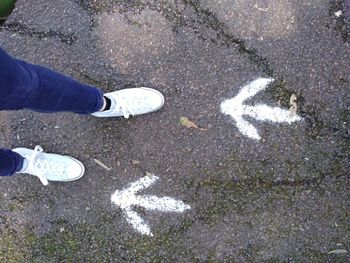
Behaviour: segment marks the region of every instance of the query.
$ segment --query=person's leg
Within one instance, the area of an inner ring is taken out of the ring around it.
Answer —
[[[13,151],[6,149],[0,149],[0,176],[10,176],[19,171],[22,169],[23,165],[24,158],[19,154]]]
[[[137,115],[149,113],[160,109],[164,103],[164,98],[161,93],[153,89],[143,87],[139,88],[124,89],[108,93],[104,95],[100,89],[90,86],[82,84],[72,79],[54,71],[44,67],[24,62],[13,58],[0,48],[0,110],[13,110],[28,109],[41,112],[57,112],[68,111],[83,114],[92,114],[97,117],[114,117],[123,116],[127,118],[131,115]]]
[[[72,79],[50,69],[28,63],[13,58],[0,48],[0,110],[12,110],[29,109],[42,112],[56,112],[67,111],[84,114],[89,114],[100,110],[104,102],[102,91],[97,88],[82,84]]]
[[[72,79],[50,69],[28,63],[13,58],[0,48],[0,110],[13,110],[28,109],[41,112],[57,112],[68,111],[83,114],[92,114],[97,117],[114,117],[123,116],[127,118],[131,115],[137,115],[149,113],[160,109],[164,103],[164,98],[161,93],[153,89],[143,87],[139,88],[126,89],[108,93],[104,95],[100,89],[90,86],[82,84]]]

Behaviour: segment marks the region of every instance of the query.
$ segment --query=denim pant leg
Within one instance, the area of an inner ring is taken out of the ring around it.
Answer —
[[[19,154],[10,150],[4,149],[0,149],[0,176],[9,176],[21,170],[23,163],[24,158]]]
[[[28,109],[41,112],[59,112],[66,111],[84,114],[89,114],[100,110],[103,104],[103,94],[101,90],[94,87],[82,84],[68,77],[47,68],[21,61],[13,58],[0,48],[0,110],[13,110]]]

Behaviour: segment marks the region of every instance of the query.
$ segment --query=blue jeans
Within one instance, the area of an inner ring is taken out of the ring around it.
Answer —
[[[101,109],[103,104],[103,94],[100,89],[82,84],[72,79],[50,69],[15,59],[0,48],[0,110],[16,110],[27,109],[40,112],[72,112],[82,114],[89,114],[97,111]],[[0,149],[0,176],[6,176],[11,175],[22,169],[23,157],[16,153],[6,149]]]

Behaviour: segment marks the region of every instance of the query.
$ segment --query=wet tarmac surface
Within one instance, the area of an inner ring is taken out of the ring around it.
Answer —
[[[0,113],[1,146],[5,148],[42,146],[46,151],[70,155],[82,161],[86,167],[86,174],[81,180],[69,183],[52,183],[45,187],[34,177],[22,175],[1,179],[0,256],[3,262],[346,262],[350,260],[349,198],[350,112],[350,34],[345,1],[317,1],[197,0],[69,1],[18,1],[14,13],[0,29],[0,43],[8,52],[21,59],[53,68],[87,84],[98,86],[106,92],[137,86],[147,86],[161,91],[167,100],[165,106],[158,112],[129,119],[100,119],[68,113],[49,115],[26,111]],[[253,107],[263,104],[270,108],[279,108],[300,116],[301,120],[290,124],[259,120],[250,116],[243,116],[244,120],[257,130],[261,140],[252,139],[244,135],[230,116],[222,114],[220,106],[223,101],[237,96],[242,88],[258,78],[273,78],[274,82],[243,103]],[[138,193],[144,196],[170,197],[191,207],[181,213],[154,211],[139,206],[131,207],[150,229],[153,235],[142,234],[131,223],[124,210],[111,202],[112,194],[145,177],[148,172],[160,178]],[[189,128],[183,125],[183,119],[192,121],[201,129]]]

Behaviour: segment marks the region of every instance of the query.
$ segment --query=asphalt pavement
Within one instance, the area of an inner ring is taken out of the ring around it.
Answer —
[[[154,87],[165,95],[166,104],[159,112],[127,119],[119,118],[103,119],[70,113],[48,114],[26,111],[0,112],[1,147],[9,148],[42,146],[45,151],[69,155],[81,160],[86,167],[85,176],[78,181],[67,183],[51,183],[45,188],[35,176],[21,175],[0,179],[0,262],[349,262],[350,258],[350,158],[350,28],[349,1],[197,0],[134,0],[130,1],[94,0],[18,0],[13,14],[0,29],[0,45],[15,57],[52,68],[87,84],[97,86],[106,92],[138,86]]]

